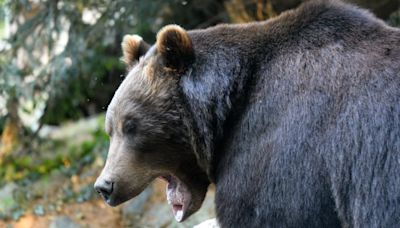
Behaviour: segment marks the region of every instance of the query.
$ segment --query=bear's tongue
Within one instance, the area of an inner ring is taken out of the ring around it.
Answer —
[[[168,182],[166,189],[166,193],[168,202],[172,207],[172,210],[176,220],[180,223],[185,218],[186,212],[188,208],[191,201],[191,195],[186,185],[177,178],[171,175],[170,175],[162,177]]]

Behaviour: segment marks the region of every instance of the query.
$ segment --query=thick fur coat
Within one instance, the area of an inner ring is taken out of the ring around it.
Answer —
[[[160,31],[156,45],[149,49],[135,67],[133,56],[125,62],[134,67],[114,98],[127,104],[119,106],[116,100],[109,109],[108,120],[120,120],[112,110],[129,107],[129,102],[146,103],[134,97],[151,97],[152,102],[145,106],[149,110],[158,103],[157,113],[173,113],[163,117],[139,111],[144,118],[161,120],[147,126],[150,133],[155,126],[162,134],[174,131],[173,137],[161,140],[160,146],[173,142],[168,153],[178,154],[185,150],[184,158],[191,163],[190,168],[170,172],[190,185],[203,190],[208,184],[204,176],[216,185],[216,202],[217,218],[222,227],[400,227],[400,30],[388,26],[367,11],[336,1],[312,1],[268,21],[237,25],[222,25],[202,30],[185,31],[181,28],[167,27]],[[140,84],[141,89],[126,93],[137,80],[153,80],[153,87]],[[197,195],[200,202],[204,191]],[[187,216],[197,210],[197,205]],[[192,165],[195,159],[199,166]],[[147,134],[140,134],[142,140]],[[186,145],[180,150],[179,145]]]
[[[400,30],[389,27],[368,12],[348,5],[332,2],[313,2],[265,22],[242,25],[225,25],[189,33],[196,51],[196,62],[188,75],[182,78],[181,84],[200,136],[203,154],[199,155],[204,167],[209,168],[217,187],[216,201],[218,218],[223,227],[334,227],[400,227]]]

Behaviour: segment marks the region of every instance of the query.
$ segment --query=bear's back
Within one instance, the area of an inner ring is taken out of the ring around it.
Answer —
[[[226,91],[233,84],[246,91],[241,93],[241,97],[231,96],[232,116],[227,118],[230,123],[223,128],[224,138],[219,147],[216,171],[217,189],[216,201],[218,218],[223,227],[240,227],[246,225],[280,227],[319,227],[352,226],[369,227],[374,226],[386,227],[394,224],[393,218],[400,217],[400,205],[395,203],[400,195],[400,184],[398,180],[400,155],[400,30],[388,26],[365,10],[333,1],[316,1],[304,5],[298,9],[286,13],[272,20],[241,25],[224,25],[190,33],[201,65],[194,73],[198,77],[206,78],[212,91]]]

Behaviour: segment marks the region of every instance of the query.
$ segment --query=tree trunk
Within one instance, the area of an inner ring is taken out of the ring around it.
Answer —
[[[15,96],[14,98],[10,98],[7,102],[7,106],[8,114],[5,124],[3,132],[1,136],[0,149],[0,164],[3,162],[4,158],[8,155],[14,150],[16,149],[20,142],[19,137],[21,130],[21,123],[18,114],[18,100]]]

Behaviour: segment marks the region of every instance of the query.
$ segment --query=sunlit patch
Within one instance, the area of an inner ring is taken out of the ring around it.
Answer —
[[[140,36],[136,35],[125,35],[121,44],[123,52],[123,56],[122,60],[129,66],[127,67],[132,67],[134,62],[136,62],[139,58],[139,49],[140,43],[142,40],[142,38]]]

